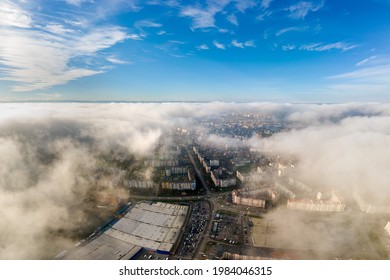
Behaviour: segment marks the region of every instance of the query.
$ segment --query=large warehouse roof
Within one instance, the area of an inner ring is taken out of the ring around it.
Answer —
[[[158,202],[153,204],[149,203],[138,203],[121,219],[115,224],[101,235],[78,250],[68,255],[66,258],[71,259],[129,259],[139,252],[142,247],[158,251],[170,252],[180,236],[181,229],[185,222],[188,210],[188,206],[177,205]]]

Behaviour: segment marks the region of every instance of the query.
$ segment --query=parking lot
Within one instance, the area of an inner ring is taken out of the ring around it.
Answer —
[[[210,208],[208,203],[200,201],[193,204],[191,208],[191,212],[188,223],[184,232],[181,243],[175,255],[179,258],[193,258],[194,255],[199,245],[203,231],[205,230],[206,224],[209,219]]]
[[[220,211],[215,214],[212,230],[211,229],[210,237],[215,239],[215,240],[219,241],[233,245],[240,245],[242,240],[241,221],[241,217],[233,213],[225,211]]]

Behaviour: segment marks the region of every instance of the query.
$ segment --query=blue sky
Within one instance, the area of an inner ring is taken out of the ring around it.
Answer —
[[[367,101],[390,102],[390,0],[309,0],[305,1],[295,0],[204,0],[200,1],[164,0],[0,0],[0,101],[29,100],[117,100],[140,101],[252,101],[299,102],[336,102]]]

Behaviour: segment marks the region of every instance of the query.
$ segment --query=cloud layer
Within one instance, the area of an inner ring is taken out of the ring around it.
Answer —
[[[387,169],[390,164],[390,106],[386,104],[364,104],[304,105],[261,103],[240,104],[239,103],[158,103],[96,104],[73,103],[55,104],[19,104],[6,103],[0,104],[0,217],[0,259],[23,259],[50,258],[76,242],[78,230],[93,229],[94,206],[87,203],[95,188],[89,180],[100,155],[109,153],[141,156],[151,154],[161,136],[165,137],[167,131],[175,127],[196,127],[199,119],[235,112],[256,112],[271,116],[282,121],[292,129],[267,138],[252,137],[242,144],[277,154],[295,154],[299,160],[297,168],[300,177],[314,186],[339,188],[350,193],[354,190],[373,193],[377,196],[385,198],[390,194],[388,187],[390,176]],[[240,141],[210,135],[210,141],[233,143],[240,146]]]
[[[66,19],[51,17],[50,20],[40,17],[36,14],[22,7],[22,3],[4,0],[0,4],[0,36],[2,40],[0,47],[0,64],[4,67],[0,69],[2,80],[16,82],[13,91],[28,91],[44,89],[57,85],[65,84],[69,81],[97,74],[103,73],[104,69],[100,67],[98,63],[92,62],[91,58],[98,62],[100,52],[113,46],[118,43],[130,38],[124,29],[118,26],[101,26],[91,25],[90,19],[70,16]],[[83,1],[68,1],[75,5],[81,5]]]

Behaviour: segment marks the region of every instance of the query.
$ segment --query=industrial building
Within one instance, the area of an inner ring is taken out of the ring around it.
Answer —
[[[168,254],[173,253],[183,231],[183,226],[186,222],[188,210],[188,206],[178,205],[158,202],[156,203],[147,203],[143,202],[137,204],[122,218],[96,238],[91,241],[81,245],[75,250],[64,256],[65,259],[104,259],[108,260],[119,259],[132,259],[140,252],[142,248],[155,251],[162,254]]]

